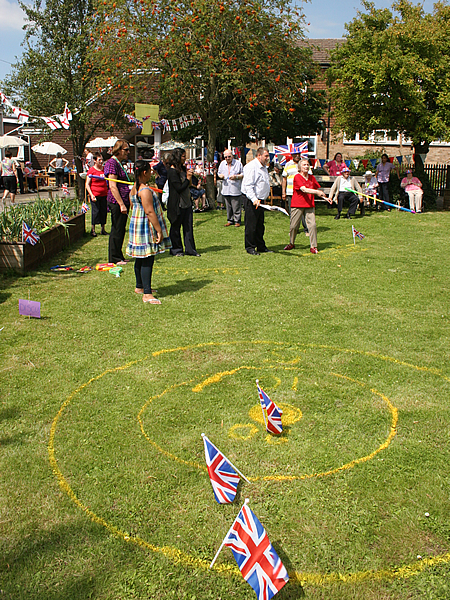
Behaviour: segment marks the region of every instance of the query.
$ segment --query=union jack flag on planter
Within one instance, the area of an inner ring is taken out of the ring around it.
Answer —
[[[255,591],[258,600],[269,600],[275,596],[289,580],[287,571],[272,545],[264,528],[254,513],[247,505],[247,499],[222,544],[230,548],[245,580]]]
[[[218,503],[230,503],[234,500],[240,478],[237,469],[228,460],[211,442],[203,433],[202,435],[204,443],[206,461],[209,475],[213,489],[215,498]]]
[[[86,202],[83,202],[82,206],[81,207],[81,212],[83,213],[87,213],[89,209],[89,207]]]
[[[22,237],[22,241],[30,244],[34,246],[40,239],[39,235],[30,227],[24,222],[23,221]]]
[[[61,212],[60,214],[61,222],[64,223],[68,221],[70,217],[65,214]]]
[[[257,387],[263,413],[263,415],[267,431],[271,433],[278,434],[282,434],[282,425],[281,416],[283,413],[282,409],[278,407],[260,387],[258,379],[256,381]],[[265,420],[267,415],[267,421]]]

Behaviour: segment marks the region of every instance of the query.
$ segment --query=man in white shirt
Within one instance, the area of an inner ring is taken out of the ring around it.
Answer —
[[[241,162],[233,158],[232,151],[228,149],[223,152],[224,159],[220,164],[218,171],[217,178],[223,180],[221,193],[225,200],[227,211],[227,222],[224,227],[232,226],[239,227],[241,223],[241,185],[243,177],[243,168]]]
[[[245,166],[243,170],[242,192],[244,196],[245,224],[245,248],[248,253],[254,255],[259,255],[260,253],[271,252],[264,243],[264,210],[259,208],[260,204],[265,202],[270,193],[270,184],[268,171],[267,167],[270,161],[270,156],[267,148],[259,147],[256,153],[256,158]]]

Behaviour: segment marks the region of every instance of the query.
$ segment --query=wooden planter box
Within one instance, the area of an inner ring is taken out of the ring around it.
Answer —
[[[0,242],[0,273],[12,269],[22,273],[35,267],[58,253],[73,242],[83,236],[85,232],[85,213],[69,218],[67,229],[59,225],[45,232],[40,235],[40,241],[34,246],[28,243],[18,242],[14,243]]]

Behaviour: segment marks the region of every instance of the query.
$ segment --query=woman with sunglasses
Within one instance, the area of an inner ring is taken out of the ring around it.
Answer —
[[[129,181],[129,176],[121,164],[128,161],[130,149],[128,142],[123,139],[117,141],[114,146],[112,152],[112,158],[107,161],[104,165],[104,172],[108,185],[107,202],[111,215],[111,228],[109,240],[109,245],[108,262],[120,265],[126,264],[123,253],[122,248],[125,235],[130,203],[129,195],[131,186],[124,182]],[[107,178],[115,179],[120,181],[113,181]]]

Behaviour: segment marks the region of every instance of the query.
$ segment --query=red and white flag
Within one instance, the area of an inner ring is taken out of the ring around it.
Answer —
[[[12,106],[13,112],[16,117],[21,123],[25,123],[29,120],[30,114],[25,110],[19,107],[13,107]]]
[[[57,120],[53,118],[49,117],[43,117],[42,115],[41,119],[45,121],[45,123],[51,128],[49,129],[55,130],[61,128],[61,126]]]
[[[69,129],[70,127],[70,122],[68,121],[72,120],[72,114],[66,102],[65,105],[64,111],[62,114],[56,115],[59,120],[61,124],[64,129]]]
[[[7,97],[0,90],[0,102],[11,108],[13,108],[13,106]]]

